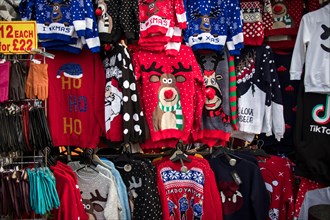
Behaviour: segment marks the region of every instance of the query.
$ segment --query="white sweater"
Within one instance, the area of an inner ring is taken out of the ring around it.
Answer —
[[[305,63],[305,74],[304,83],[306,92],[313,92],[317,93],[330,94],[330,29],[330,3],[322,8],[304,15],[301,21],[292,57],[292,61],[290,69],[290,80],[300,80],[303,70],[303,66]]]

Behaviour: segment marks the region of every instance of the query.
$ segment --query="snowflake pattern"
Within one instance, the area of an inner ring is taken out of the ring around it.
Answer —
[[[67,19],[70,19],[71,18],[71,14],[68,10],[65,15],[66,20]]]
[[[168,169],[161,171],[161,174],[163,182],[173,181],[178,180],[178,181],[183,180],[189,180],[195,182],[199,184],[204,185],[205,178],[203,172],[199,169],[190,168],[187,172],[182,172],[170,169]]]

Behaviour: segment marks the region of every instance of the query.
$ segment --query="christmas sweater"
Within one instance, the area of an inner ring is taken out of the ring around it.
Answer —
[[[191,0],[186,0],[185,5],[188,25],[184,35],[185,42],[195,50],[203,49],[208,50],[212,50],[220,52],[223,48],[227,40],[227,35],[231,42],[231,46],[229,50],[231,54],[238,53],[234,51],[243,48],[243,40],[242,23],[240,13],[240,6],[238,0],[230,1],[226,0],[222,1],[213,1],[201,0],[197,1]]]
[[[271,29],[273,24],[271,0],[241,0],[240,3],[243,15],[243,21],[244,45],[262,45],[264,38],[264,31]]]
[[[190,47],[182,45],[179,53],[176,57],[166,56],[165,52],[159,53],[154,53],[146,51],[138,51],[133,54],[133,59],[136,77],[140,88],[140,96],[144,112],[150,132],[151,141],[158,141],[170,138],[180,139],[187,142],[191,133],[195,139],[201,127],[202,120],[201,116],[205,98],[205,87],[202,75],[197,62]]]
[[[330,21],[329,17],[330,11],[330,3],[322,8],[304,15],[301,21],[293,53],[290,71],[291,80],[300,80],[304,68],[305,72],[304,79],[305,92],[309,92],[330,94],[330,68],[329,64],[330,56],[330,45],[329,41],[330,33],[329,35]]]
[[[303,177],[298,177],[300,181],[299,187],[296,198],[295,205],[294,219],[298,219],[297,218],[299,215],[301,208],[302,204],[303,204],[306,193],[309,191],[326,187],[327,185],[320,183],[314,181]]]
[[[108,1],[104,0],[98,0],[97,3],[97,8],[102,10],[102,14],[98,17],[98,32],[100,39],[100,41],[104,43],[117,42],[119,41],[122,35],[122,28],[120,24],[120,14],[124,12],[121,11],[121,1],[119,0]]]
[[[278,77],[281,88],[281,91],[283,103],[285,124],[285,131],[283,139],[279,143],[273,135],[268,137],[263,134],[258,137],[264,141],[263,148],[269,153],[274,151],[274,154],[278,153],[289,153],[294,151],[295,149],[293,142],[293,136],[295,128],[296,122],[297,100],[300,81],[294,80],[290,80],[290,71],[289,73],[292,57],[292,53],[286,54],[274,53],[274,59],[277,70]]]
[[[182,166],[179,162],[175,163],[167,158],[155,162],[157,170],[157,184],[160,195],[164,220],[177,219],[187,219],[210,220],[223,219],[222,206],[214,175],[209,165],[205,159],[189,156],[188,157],[192,162],[183,162],[189,171],[185,172],[181,171]]]
[[[144,37],[156,35],[165,35],[170,27],[174,28],[174,24],[182,29],[186,29],[186,14],[183,3],[183,0],[171,0],[167,1],[157,0],[139,0],[139,7],[140,29],[140,33],[141,37]]]
[[[134,77],[133,68],[131,57],[127,49],[123,45],[114,43],[109,50],[103,49],[101,57],[105,71],[106,84],[105,89],[105,99],[104,103],[105,109],[105,118],[106,138],[112,141],[124,141],[125,143],[132,142],[142,142],[146,136],[145,131],[145,119],[142,111],[138,94],[136,81]]]
[[[229,141],[231,130],[232,132],[231,117],[232,114],[237,112],[231,112],[230,100],[230,80],[229,69],[228,52],[226,49],[219,54],[214,52],[210,53],[196,52],[195,55],[198,62],[201,68],[206,88],[206,97],[203,112],[203,126],[202,131],[203,133],[201,142],[213,146],[212,142],[214,142],[220,139],[223,141]],[[233,92],[236,92],[235,87]],[[235,78],[232,79],[236,82]]]
[[[121,2],[121,12],[119,16],[120,20],[120,23],[128,43],[133,43],[134,41],[139,39],[140,28],[139,15],[139,10],[138,1],[134,0],[126,0]]]
[[[243,48],[239,57],[235,60],[237,76],[237,87],[238,105],[239,131],[254,134],[266,133],[267,136],[274,134],[277,140],[280,140],[283,136],[285,129],[282,100],[280,88],[275,65],[270,47],[264,45],[262,46],[250,46]]]
[[[103,66],[99,55],[91,54],[88,50],[84,50],[79,57],[65,52],[61,52],[51,51],[56,55],[56,59],[48,61],[48,83],[49,88],[48,107],[48,118],[49,126],[53,142],[55,146],[74,146],[94,148],[97,146],[100,137],[104,131],[104,97],[105,79]]]
[[[133,160],[121,161],[119,160],[114,162],[116,168],[120,173],[123,180],[126,186],[130,207],[132,219],[137,220],[153,219],[157,220],[161,220],[163,215],[162,212],[159,194],[157,190],[157,185],[155,175],[155,168],[150,166],[151,165],[141,160],[131,159]]]
[[[273,23],[271,28],[265,30],[265,35],[267,36],[265,39],[267,43],[273,50],[276,49],[286,50],[291,49],[294,47],[295,40],[298,30],[301,19],[303,15],[303,0],[272,0],[271,2],[273,19]]]
[[[265,182],[266,188],[270,196],[270,205],[268,209],[268,215],[267,219],[272,220],[282,220],[293,219],[294,211],[295,184],[295,180],[291,169],[291,165],[287,159],[281,158],[276,156],[272,156],[269,158],[261,158],[259,161],[259,165],[261,173]]]
[[[30,20],[34,12],[36,16],[37,27],[38,33],[38,39],[42,40],[49,39],[54,39],[68,42],[76,31],[78,36],[84,36],[86,28],[85,13],[85,8],[84,1],[77,0],[67,1],[56,1],[30,0],[28,3],[28,8],[26,13],[27,17],[22,19]]]
[[[330,150],[328,147],[330,140],[330,95],[313,93],[306,93],[302,88],[299,92],[297,104],[297,114],[296,127],[294,137],[294,142],[296,153],[296,174],[298,175],[321,183],[330,184],[330,176],[328,175],[330,171],[329,156],[330,158]]]
[[[261,174],[258,166],[244,159],[237,159],[236,165],[231,166],[225,156],[221,156],[215,157],[210,156],[206,158],[215,175],[216,182],[221,195],[223,214],[225,220],[235,220],[239,219],[250,220],[262,220],[266,219],[269,205],[269,197]]]

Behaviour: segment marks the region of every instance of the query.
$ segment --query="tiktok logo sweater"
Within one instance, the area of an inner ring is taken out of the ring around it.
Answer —
[[[49,81],[48,119],[51,135],[55,146],[78,146],[86,148],[96,148],[100,137],[105,129],[104,116],[104,102],[105,76],[102,62],[99,55],[95,55],[85,49],[80,56],[73,56],[69,53],[52,51],[55,55],[56,59],[48,61],[49,69],[48,73]]]

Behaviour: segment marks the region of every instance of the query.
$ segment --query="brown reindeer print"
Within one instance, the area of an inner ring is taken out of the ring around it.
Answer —
[[[182,112],[182,108],[180,100],[180,92],[175,83],[182,83],[186,81],[185,77],[181,75],[175,75],[181,72],[192,72],[192,67],[185,68],[182,63],[178,62],[178,68],[172,67],[173,71],[170,73],[164,73],[162,70],[162,66],[156,69],[156,62],[153,62],[151,66],[147,70],[142,64],[141,70],[145,72],[150,72],[152,71],[160,74],[152,74],[149,79],[150,82],[155,83],[160,83],[160,86],[158,90],[158,104],[153,112],[152,116],[153,122],[153,127],[155,131],[163,130],[168,129],[178,129],[183,130],[184,126],[184,121]]]
[[[200,29],[204,32],[208,33],[211,32],[212,28],[211,23],[211,18],[215,18],[219,16],[220,14],[220,8],[218,7],[212,7],[211,10],[212,11],[208,14],[206,14],[202,15],[199,10],[199,8],[196,9],[192,12],[191,17],[194,19],[202,18],[201,19]]]
[[[91,199],[82,199],[82,202],[84,206],[84,208],[89,218],[89,220],[97,220],[97,218],[94,212],[103,212],[104,210],[104,209],[101,205],[97,203],[97,201],[102,202],[106,202],[107,200],[107,195],[105,198],[101,196],[99,191],[97,190],[95,190],[95,195],[92,193],[90,193],[91,197]]]

